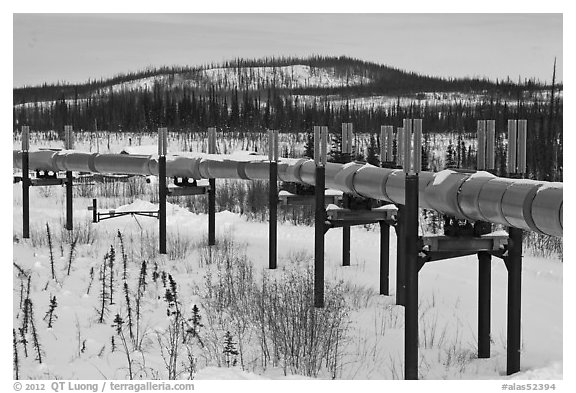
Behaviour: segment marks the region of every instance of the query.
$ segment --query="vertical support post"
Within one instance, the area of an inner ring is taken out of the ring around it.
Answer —
[[[208,245],[211,246],[216,244],[215,233],[215,213],[216,197],[215,199],[216,191],[216,182],[214,178],[210,178],[209,181],[208,204]],[[216,154],[216,128],[211,126],[208,130],[208,154]]]
[[[490,358],[491,312],[491,255],[487,252],[478,252],[478,338],[478,358]]]
[[[486,166],[486,120],[478,120],[477,123],[477,170],[485,170]]]
[[[394,161],[393,152],[393,141],[394,137],[393,135],[394,131],[394,127],[392,126],[388,126],[387,130],[388,134],[387,139],[387,157],[385,161],[390,162]]]
[[[405,184],[405,243],[404,247],[405,261],[405,286],[406,290],[405,297],[405,380],[412,380],[418,379],[418,270],[418,252],[417,248],[418,238],[418,174],[406,175]]]
[[[66,229],[70,231],[73,230],[73,177],[71,171],[66,171]]]
[[[406,174],[411,173],[413,165],[412,156],[412,143],[411,145],[412,139],[412,119],[404,119],[403,130],[404,130],[403,135],[403,163],[402,165]]]
[[[349,145],[348,147],[349,142],[348,135],[348,124],[350,123],[342,123],[342,128],[341,137],[342,137],[341,144],[341,153],[344,154],[348,154],[349,150]]]
[[[344,162],[349,162],[352,152],[352,147],[353,123],[342,123],[342,148],[343,158]],[[350,226],[344,225],[342,228],[343,233],[342,242],[342,266],[350,266]],[[343,198],[344,208],[350,208],[349,194],[344,194]]]
[[[342,226],[343,231],[342,246],[343,244],[342,251],[343,255],[342,266],[350,266],[350,240],[351,242],[350,226],[346,225]]]
[[[507,311],[507,375],[514,374],[520,370],[521,322],[521,283],[522,261],[522,237],[523,233],[521,229],[509,227],[509,244],[508,255],[506,258],[506,265],[508,272],[508,288]]]
[[[402,166],[404,165],[404,128],[398,128],[397,131],[397,160],[396,158],[397,165]]]
[[[487,120],[486,123],[486,169],[490,171],[494,170],[495,164],[495,148],[494,150],[495,142],[495,120]]]
[[[22,187],[23,209],[23,238],[29,238],[29,189],[30,185],[29,174],[29,126],[22,126]]]
[[[418,158],[421,154],[421,120],[404,119],[405,154],[404,159],[405,187],[405,207],[404,218],[405,242],[404,246],[405,262],[405,283],[406,287],[405,300],[405,380],[418,380],[418,274],[419,270],[418,241],[418,226],[419,210],[418,206],[419,180],[418,174],[420,170],[418,166]],[[414,123],[414,133],[412,136],[412,127]]]
[[[405,236],[404,227],[405,229],[404,220],[405,222],[404,215],[405,209],[403,205],[398,205],[396,232],[397,240],[397,258],[396,265],[397,263],[396,276],[396,305],[405,305]]]
[[[387,160],[387,139],[388,135],[387,130],[387,126],[381,125],[380,132],[380,157],[381,167]]]
[[[516,156],[517,148],[517,120],[508,120],[508,156],[507,169],[508,173],[516,173],[516,164],[517,154]]]
[[[66,229],[70,231],[73,230],[73,180],[72,171],[66,171]],[[73,131],[71,125],[65,125],[65,148],[69,150],[73,149]]]
[[[167,195],[166,180],[166,171],[167,135],[167,128],[158,128],[159,135],[158,146],[159,159],[158,163],[159,181],[159,215],[158,213],[159,221],[159,254],[166,254],[166,199]]]
[[[517,153],[517,169],[518,173],[525,174],[526,172],[526,152],[527,130],[527,120],[523,119],[524,120],[518,120],[518,130]]]
[[[327,127],[314,126],[315,153],[315,245],[314,270],[315,274],[314,279],[314,304],[316,308],[320,308],[324,307],[324,245],[325,223],[326,215],[324,203],[325,197],[325,173],[327,141]]]
[[[269,266],[270,269],[277,269],[277,219],[278,197],[278,188],[277,184],[278,172],[278,130],[268,131],[269,139],[269,167],[270,173],[269,196]]]
[[[390,226],[386,223],[384,221],[380,221],[380,288],[380,295],[389,295],[389,250]]]
[[[97,223],[98,221],[97,204],[97,200],[98,199],[94,198],[92,200],[92,213],[93,223]]]
[[[413,119],[413,153],[413,172],[417,174],[422,170],[422,119]]]

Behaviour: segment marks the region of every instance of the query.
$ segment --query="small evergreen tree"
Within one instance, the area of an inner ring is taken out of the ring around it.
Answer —
[[[307,157],[311,159],[314,159],[314,138],[312,133],[311,132],[307,132],[306,138],[306,142],[304,146],[304,157]]]
[[[29,322],[31,330],[32,340],[33,346],[36,351],[36,360],[40,363],[42,363],[42,352],[34,320],[33,305],[31,299],[26,299],[29,309]]]
[[[108,297],[107,282],[107,275],[106,273],[108,264],[109,254],[110,253],[106,253],[104,257],[104,261],[100,273],[101,286],[100,297],[100,306],[98,323],[104,323],[104,318],[108,311],[107,304]]]
[[[134,341],[133,327],[132,314],[132,309],[130,300],[128,283],[124,280],[123,287],[124,293],[127,310],[128,326],[130,339]]]
[[[370,143],[368,147],[367,152],[366,162],[372,165],[376,166],[380,166],[379,151],[374,135],[370,135]]]
[[[47,319],[48,327],[48,328],[52,328],[53,322],[58,318],[54,313],[55,310],[58,304],[57,303],[56,296],[50,297],[50,301],[49,308],[44,318],[45,322]]]
[[[90,269],[89,276],[90,278],[89,283],[86,294],[89,295],[91,287],[93,283],[94,279],[94,267],[91,267]]]
[[[455,154],[454,148],[451,139],[447,148],[446,159],[445,167],[446,169],[451,168],[456,168],[457,164]]]
[[[112,244],[110,247],[109,256],[109,295],[110,305],[114,305],[113,296],[114,273],[115,255],[116,253],[114,248]]]
[[[125,248],[122,234],[119,229],[117,232],[117,236],[119,240],[123,265],[123,274],[122,279],[125,280],[127,279],[127,256],[125,252]]]
[[[143,298],[146,288],[147,264],[145,260],[144,260],[141,265],[138,283],[138,287],[136,299],[136,339],[135,341],[137,346],[139,346],[140,329],[141,309],[142,298]]]
[[[227,330],[224,337],[224,348],[223,352],[225,356],[225,360],[228,368],[230,365],[232,359],[232,365],[236,364],[236,357],[239,353],[236,348],[236,344],[233,340],[232,334]]]
[[[428,153],[427,149],[423,146],[421,148],[422,155],[421,158],[421,171],[427,171],[429,166]]]
[[[192,309],[192,315],[190,319],[189,317],[189,321],[191,325],[190,332],[192,336],[193,337],[197,337],[200,328],[204,326],[201,322],[201,316],[199,312],[199,309],[195,303]]]
[[[16,331],[17,330],[13,329],[13,363],[15,375],[15,380],[19,380],[19,362],[17,344],[17,340]]]
[[[18,328],[18,332],[20,339],[19,341],[22,345],[24,350],[24,354],[26,358],[28,357],[28,353],[27,348],[28,340],[27,340],[25,332],[23,328]]]
[[[48,244],[49,250],[50,263],[51,269],[52,279],[56,281],[56,277],[54,264],[54,260],[53,245],[51,233],[50,228],[48,223],[46,223],[47,235]]]
[[[124,321],[118,313],[114,319],[114,323],[112,326],[116,328],[116,332],[121,339],[125,352],[127,359],[129,374],[129,379],[131,380],[133,379],[132,364],[129,350],[126,338],[123,331]]]
[[[154,269],[152,275],[153,282],[156,283],[158,278],[160,277],[160,274],[158,272],[158,264],[156,261],[154,264]]]
[[[331,162],[338,163],[345,163],[349,161],[349,158],[347,154],[342,153],[342,137],[341,133],[336,133],[331,136],[332,143],[330,151],[328,152],[328,156],[327,160]]]
[[[69,253],[68,260],[67,275],[69,276],[70,274],[72,263],[75,255],[75,251],[79,236],[78,234],[77,234],[71,243]]]

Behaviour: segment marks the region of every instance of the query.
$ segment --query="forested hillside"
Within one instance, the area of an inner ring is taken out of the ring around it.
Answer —
[[[507,118],[528,118],[528,169],[534,179],[562,180],[562,86],[549,86],[530,80],[518,82],[477,79],[444,79],[419,75],[385,66],[345,57],[315,57],[305,58],[268,58],[256,60],[239,59],[221,64],[211,64],[198,67],[162,68],[121,75],[107,80],[91,81],[81,85],[47,85],[14,89],[14,130],[25,123],[35,130],[54,130],[61,132],[65,124],[72,124],[75,130],[101,130],[119,132],[153,131],[160,126],[168,126],[172,131],[195,132],[213,125],[225,131],[259,132],[268,129],[278,129],[282,132],[307,132],[316,124],[328,125],[332,132],[339,131],[341,122],[353,122],[356,132],[379,133],[380,126],[388,124],[401,126],[403,117],[423,118],[426,133],[454,132],[469,135],[475,133],[477,119],[495,119],[499,149],[503,150]]]

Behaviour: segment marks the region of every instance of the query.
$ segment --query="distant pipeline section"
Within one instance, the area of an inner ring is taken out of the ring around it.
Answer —
[[[487,172],[465,173],[449,170],[434,173],[422,171],[419,175],[419,206],[461,219],[481,220],[559,237],[563,236],[563,183],[497,177]],[[29,152],[29,170],[64,171],[73,171],[109,174],[158,175],[158,157],[153,155],[106,154],[80,152],[71,150],[56,151],[42,150]],[[369,164],[351,163],[346,164],[326,163],[326,186],[351,194],[404,205],[404,170],[390,169],[376,167]],[[168,177],[187,177],[193,179],[205,179],[209,178],[228,179],[269,180],[269,158],[262,156],[232,156],[196,153],[178,155],[167,156],[166,172]],[[315,185],[315,164],[313,160],[282,158],[278,165],[278,178],[282,181]],[[22,168],[22,151],[13,150],[13,168]]]

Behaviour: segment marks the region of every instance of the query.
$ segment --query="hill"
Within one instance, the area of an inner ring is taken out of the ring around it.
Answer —
[[[90,80],[82,84],[46,84],[39,86],[17,88],[13,90],[14,104],[20,104],[46,101],[87,99],[95,95],[135,91],[142,92],[151,92],[156,87],[170,90],[177,94],[185,90],[201,93],[213,90],[219,94],[236,90],[256,92],[263,92],[272,89],[282,94],[324,96],[338,95],[348,97],[413,95],[424,92],[449,92],[495,94],[506,96],[515,96],[519,90],[545,90],[550,87],[528,80],[522,85],[515,84],[510,81],[493,81],[478,78],[448,79],[416,74],[388,66],[346,57],[325,57],[315,56],[306,58],[284,57],[247,60],[239,59],[218,64],[211,64],[194,67],[171,67],[153,68],[138,72],[118,75],[109,79]]]

